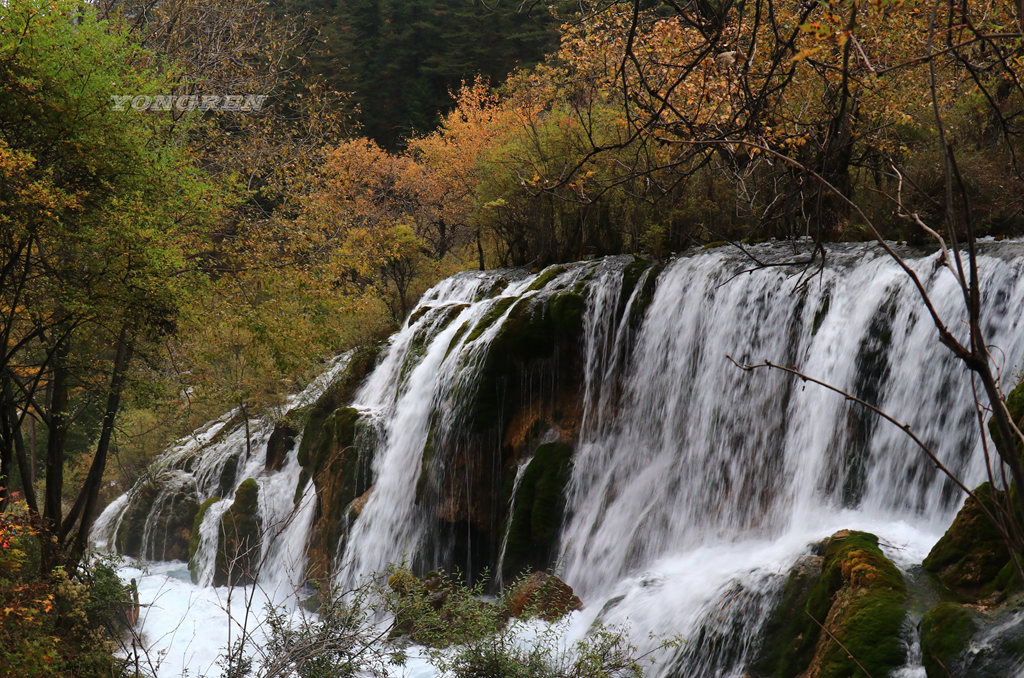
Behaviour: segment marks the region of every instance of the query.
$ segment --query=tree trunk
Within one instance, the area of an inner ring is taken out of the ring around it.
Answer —
[[[95,519],[99,493],[106,465],[116,415],[119,409],[122,392],[133,353],[133,347],[129,338],[129,329],[124,327],[119,338],[100,434],[95,454],[86,480],[77,498],[62,527],[62,541],[72,531],[76,520],[80,519],[78,532],[71,555],[72,561],[76,561],[86,549],[90,529]]]
[[[19,417],[11,388],[10,377],[3,378],[2,391],[2,408],[0,408],[0,429],[3,433],[4,439],[3,443],[5,447],[10,446],[13,451],[17,464],[24,497],[30,511],[38,515],[38,506],[34,491],[34,477],[26,457],[23,435],[21,429],[22,422],[26,420],[27,414]],[[34,419],[28,418],[32,422],[34,427]],[[7,476],[9,482],[10,470]]]
[[[66,340],[62,339],[54,349],[53,358],[52,380],[50,384],[49,413],[49,431],[45,463],[46,479],[44,517],[44,523],[50,535],[59,539],[61,527],[64,453],[67,424],[65,417],[68,399],[68,371],[66,363],[68,348]],[[43,571],[48,571],[56,564],[60,544],[45,538],[42,561]]]

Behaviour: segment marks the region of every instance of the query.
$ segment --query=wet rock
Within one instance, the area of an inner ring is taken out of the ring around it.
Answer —
[[[555,555],[557,538],[564,517],[565,501],[565,488],[571,475],[572,447],[563,443],[549,443],[538,447],[523,473],[512,504],[502,575],[507,580],[526,570],[544,568],[550,566]]]
[[[260,551],[261,531],[258,509],[259,487],[255,480],[250,478],[242,482],[236,491],[233,503],[221,518],[219,540],[213,585],[247,585],[255,581],[258,571]]]
[[[132,488],[127,505],[120,519],[114,539],[114,544],[117,552],[132,557],[138,557],[142,555],[145,527],[148,516],[159,493],[159,489],[153,477],[147,476]]]
[[[145,556],[150,559],[167,561],[176,560],[183,561],[187,559],[194,518],[199,508],[198,498],[193,486],[186,491],[176,492],[171,496],[163,499],[159,512],[154,516],[150,516],[149,520],[154,523],[150,529],[152,535]]]
[[[267,444],[265,470],[269,472],[280,470],[284,465],[288,455],[293,447],[299,431],[289,419],[282,419],[276,423]]]
[[[372,494],[374,488],[371,486],[368,490],[358,497],[350,502],[345,511],[349,519],[353,521],[360,516]]]
[[[920,626],[922,659],[928,678],[946,678],[950,676],[962,675],[962,657],[976,628],[975,618],[978,613],[970,607],[951,602],[944,602],[934,606],[923,616]]]
[[[507,614],[513,618],[523,619],[533,617],[539,617],[547,621],[554,621],[573,611],[582,610],[583,604],[579,597],[575,595],[572,588],[557,577],[544,572],[535,572],[515,583],[504,595],[503,602]]]
[[[936,543],[923,563],[924,569],[937,575],[942,583],[965,600],[974,601],[992,594],[998,588],[1005,588],[1010,581],[997,581],[1002,570],[1008,566],[1010,559],[1009,551],[1004,540],[995,526],[982,510],[983,505],[993,512],[995,502],[1004,500],[1003,493],[984,483],[973,492],[977,498],[969,497],[942,538]],[[1011,573],[1005,572],[1003,579]]]
[[[808,628],[805,613],[810,595],[821,575],[824,559],[821,555],[808,555],[801,558],[791,570],[778,602],[764,626],[760,643],[762,649],[752,668],[755,676],[793,676],[803,670],[809,662],[818,637],[813,628]]]
[[[359,412],[352,408],[342,407],[328,413],[323,412],[322,406],[327,403],[317,403],[310,416],[298,454],[298,459],[303,468],[298,488],[301,494],[310,478],[315,488],[317,503],[309,549],[308,575],[316,580],[327,578],[343,537],[355,516],[348,509],[353,502],[367,493],[370,479],[371,443],[359,444],[361,432],[368,434]]]
[[[879,549],[877,537],[868,533],[843,530],[825,541],[820,574],[814,576],[815,561],[805,561],[792,571],[775,614],[774,636],[764,639],[778,644],[778,649],[764,646],[766,655],[754,664],[754,675],[787,678],[798,675],[807,678],[844,678],[887,675],[905,662],[905,648],[900,634],[905,619],[906,585],[900,572]]]

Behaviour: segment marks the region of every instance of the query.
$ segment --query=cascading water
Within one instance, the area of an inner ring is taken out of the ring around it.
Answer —
[[[775,370],[743,371],[731,362],[788,364],[875,404],[912,427],[969,486],[985,477],[969,378],[943,347],[912,283],[894,263],[869,246],[834,246],[820,272],[795,265],[754,266],[747,255],[725,248],[677,258],[661,270],[620,257],[550,269],[539,277],[513,272],[459,274],[429,290],[402,330],[393,336],[351,404],[377,432],[370,489],[359,516],[347,527],[336,560],[336,578],[347,586],[396,562],[416,563],[421,569],[477,566],[473,549],[458,551],[437,533],[437,516],[458,515],[460,497],[478,494],[480,479],[461,462],[439,460],[433,450],[457,445],[474,402],[486,396],[480,381],[494,343],[520,304],[537,308],[570,292],[585,299],[578,351],[581,381],[566,386],[577,392],[581,411],[529,434],[539,443],[571,437],[574,448],[555,560],[563,577],[588,605],[572,628],[582,634],[592,621],[630,624],[641,647],[648,632],[683,636],[689,642],[661,662],[664,674],[693,676],[740,675],[786,573],[809,545],[844,527],[874,531],[896,563],[918,564],[957,510],[962,497],[900,431],[834,394]],[[298,489],[302,471],[293,451],[279,471],[264,472],[270,420],[253,426],[253,458],[240,461],[229,488],[252,476],[260,484],[260,518],[277,536],[261,546],[273,581],[299,583],[316,504],[312,482]],[[1017,243],[984,245],[982,263],[986,331],[1009,382],[1024,362],[1024,328],[1015,312],[1024,302],[1024,249]],[[226,467],[245,443],[238,429],[213,425],[166,456],[177,490],[193,481],[197,501],[220,494]],[[947,325],[961,331],[961,304],[951,275],[930,255],[907,253]],[[492,502],[511,516],[531,457],[508,458],[507,442],[482,436],[476,453],[506,477],[510,493]],[[469,541],[493,527],[492,564],[500,575],[509,540],[509,522],[492,517],[456,526]],[[206,509],[196,563],[211,572],[218,522],[229,500]],[[97,541],[113,543],[128,500],[114,502],[96,526]],[[558,390],[534,374],[523,374],[516,387],[530,398]],[[340,360],[292,406],[311,403],[344,367]],[[777,244],[752,247],[757,259],[779,265],[789,253]],[[451,477],[464,494],[430,498],[439,476]],[[202,448],[203,456],[186,474],[180,461]],[[157,538],[147,530],[144,555],[157,553]]]

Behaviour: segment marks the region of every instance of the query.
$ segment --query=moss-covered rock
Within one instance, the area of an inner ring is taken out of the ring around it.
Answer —
[[[516,301],[493,341],[480,367],[475,391],[467,404],[467,424],[478,431],[510,420],[513,411],[523,404],[522,375],[529,372],[547,372],[547,378],[557,383],[576,384],[579,379],[578,343],[582,333],[585,301],[581,295],[568,291],[555,294],[545,300],[523,298]]]
[[[192,528],[188,545],[188,560],[190,572],[193,582],[197,584],[197,572],[194,564],[195,556],[198,550],[200,542],[200,528],[208,510],[213,504],[221,500],[221,498],[215,496],[207,499],[200,505],[194,517]]]
[[[552,565],[558,534],[563,520],[565,505],[565,488],[571,474],[572,447],[563,443],[552,443],[539,446],[524,471],[512,502],[513,508],[509,518],[508,535],[502,567],[502,576],[509,580],[523,571],[542,569]]]
[[[958,662],[976,629],[975,611],[966,606],[950,602],[944,602],[934,606],[923,616],[920,625],[922,659],[928,678],[946,678],[952,675],[961,675],[958,669]]]
[[[570,586],[554,575],[537,571],[516,582],[503,594],[502,603],[509,617],[523,619],[533,617],[538,617],[547,621],[555,621],[572,611],[581,610],[583,606],[582,602]]]
[[[310,543],[309,576],[319,579],[327,577],[335,554],[351,521],[346,509],[355,500],[367,492],[371,478],[370,467],[370,443],[360,445],[359,436],[371,434],[357,409],[341,407],[327,414],[315,407],[312,412],[298,452],[298,459],[302,467],[296,498],[300,498],[309,480],[313,481],[317,498],[317,506]]]
[[[473,327],[466,339],[467,342],[471,342],[477,339],[490,327],[501,318],[512,304],[517,301],[517,297],[503,297],[498,299]]]
[[[640,327],[649,306],[654,297],[660,274],[664,269],[665,263],[653,263],[639,258],[624,269],[619,313],[623,312],[627,303],[633,298],[629,311],[628,323],[634,330]]]
[[[820,635],[808,672],[809,677],[828,678],[886,676],[905,662],[905,649],[900,633],[905,617],[906,585],[900,572],[878,547],[878,538],[868,532],[839,532],[831,538],[825,551],[822,574],[808,598],[807,610],[816,622],[823,624],[828,633]]]
[[[1011,417],[1018,427],[1024,430],[1024,381],[1019,382],[1006,397],[1006,404]],[[1009,446],[1004,443],[996,425],[994,419],[990,419],[989,424],[989,430],[994,443],[1002,454],[1007,455],[1010,453]],[[1024,455],[1024,449],[1023,451],[1018,443],[1015,451],[1017,455]]]
[[[159,493],[159,489],[152,476],[146,476],[133,487],[130,493],[127,505],[119,521],[114,538],[114,545],[118,553],[132,557],[138,557],[142,556],[144,534],[146,522],[155,501]]]
[[[259,516],[259,485],[251,478],[242,482],[236,490],[232,504],[221,518],[214,577],[214,585],[247,585],[255,581],[260,556],[261,526]]]
[[[818,627],[808,627],[805,612],[811,592],[821,575],[823,562],[822,555],[810,555],[802,558],[790,571],[778,602],[762,630],[761,650],[751,669],[754,675],[787,677],[797,675],[808,665],[819,634],[815,632]]]
[[[239,456],[243,453],[241,450],[232,454],[225,460],[220,473],[218,483],[217,494],[222,495],[226,495],[230,494],[232,489],[235,485],[236,478],[239,462]]]
[[[775,614],[774,636],[769,641],[779,643],[779,648],[767,648],[768,652],[757,664],[760,668],[758,675],[786,678],[799,675],[809,678],[861,678],[886,676],[905,662],[905,648],[900,634],[905,617],[906,585],[900,572],[879,549],[877,537],[864,532],[840,531],[826,542],[819,575],[814,579],[813,570],[792,572]],[[815,580],[808,589],[809,579]]]
[[[966,600],[976,600],[986,592],[991,592],[993,583],[1001,571],[1010,561],[1009,551],[999,531],[982,510],[983,505],[994,511],[994,502],[1002,500],[1001,493],[986,482],[974,491],[975,497],[969,497],[942,538],[937,542],[923,562],[924,569],[937,575],[944,585]]]
[[[565,266],[555,265],[544,269],[527,289],[527,291],[534,291],[543,289],[554,279],[566,271]]]
[[[151,515],[149,519],[152,523],[150,529],[150,542],[147,546],[144,556],[150,559],[166,561],[176,560],[183,561],[188,557],[188,547],[191,537],[194,517],[199,508],[198,498],[192,486],[188,488],[163,497],[160,507],[155,516]]]

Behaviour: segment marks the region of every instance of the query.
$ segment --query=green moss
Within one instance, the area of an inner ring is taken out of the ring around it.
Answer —
[[[996,527],[983,512],[981,505],[994,509],[995,502],[999,501],[1002,493],[993,489],[989,483],[985,483],[974,490],[976,499],[969,497],[949,528],[924,560],[923,565],[926,570],[937,574],[942,583],[965,599],[974,600],[986,587],[991,590],[991,584],[1010,559],[1006,544]]]
[[[527,292],[540,290],[544,288],[553,280],[558,276],[566,271],[565,266],[552,266],[545,269],[531,285],[527,288]]]
[[[1024,428],[1024,381],[1020,381],[1015,387],[1006,397],[1006,405],[1012,419],[1019,428]],[[989,424],[989,428],[990,434],[994,443],[1001,453],[1008,456],[1011,452],[1003,442],[995,423],[995,419],[990,419]],[[1016,447],[1016,454],[1021,455],[1024,453],[1019,444]]]
[[[507,421],[521,401],[521,374],[536,369],[547,370],[558,383],[578,379],[579,340],[583,330],[583,317],[586,305],[585,298],[571,291],[563,291],[546,299],[530,297],[511,300],[507,315],[476,372],[477,380],[466,393],[456,394],[458,406],[465,407],[466,419],[469,428],[478,432]]]
[[[945,602],[934,606],[924,615],[920,623],[922,659],[928,678],[945,678],[950,675],[958,675],[955,669],[956,660],[963,653],[976,629],[975,614],[971,609],[957,603]]]
[[[188,548],[188,560],[191,576],[194,583],[197,582],[197,573],[194,567],[193,562],[199,546],[201,537],[200,530],[203,520],[209,508],[215,503],[222,499],[216,496],[206,499],[200,506],[194,517]]]
[[[561,332],[576,333],[581,328],[586,307],[586,300],[582,295],[575,292],[563,292],[552,296],[548,303],[548,307],[555,331]]]
[[[820,677],[829,678],[887,675],[905,661],[905,649],[899,634],[905,615],[906,586],[901,574],[879,549],[877,537],[865,532],[851,532],[845,536],[830,541],[826,551],[822,575],[810,596],[808,611],[820,614],[826,598],[831,599],[830,612],[837,603],[841,606],[831,632],[846,649],[829,639],[820,664]],[[826,617],[814,617],[821,623]],[[853,658],[867,671],[866,675]]]
[[[778,602],[765,624],[761,644],[762,650],[752,667],[755,675],[787,677],[797,675],[809,665],[818,636],[807,625],[806,609],[811,591],[821,574],[821,558],[807,557],[790,571]]]
[[[1011,560],[1003,566],[990,583],[986,584],[982,590],[982,597],[987,598],[994,597],[998,600],[1004,600],[1009,594],[1020,591],[1022,588],[1020,576],[1017,565]]]
[[[773,615],[774,626],[769,626],[766,641],[776,644],[776,648],[770,648],[760,662],[764,674],[786,678],[806,672],[825,678],[845,678],[887,675],[905,661],[905,650],[900,633],[905,617],[906,585],[899,570],[887,559],[878,547],[877,537],[868,533],[843,531],[832,537],[826,545],[820,574],[808,591],[808,573],[791,573],[779,606]],[[822,627],[828,628],[829,634],[822,633]]]
[[[508,517],[509,529],[502,575],[507,579],[527,570],[543,570],[550,565],[565,510],[565,487],[571,475],[572,447],[562,443],[549,443],[538,447],[532,459],[524,471],[514,501],[513,513]]]
[[[217,552],[214,585],[241,585],[248,584],[255,580],[259,557],[259,548],[261,529],[258,512],[259,486],[254,479],[249,478],[242,482],[236,490],[232,504],[221,518],[219,541]]]
[[[439,413],[436,411],[431,414],[427,437],[421,457],[421,469],[415,486],[415,503],[419,504],[423,501],[425,492],[432,480],[436,480],[433,476],[436,447],[436,442]]]
[[[703,245],[702,249],[705,250],[713,249],[725,246],[731,244],[727,241],[712,241]]]
[[[485,331],[504,315],[505,311],[518,299],[514,297],[503,297],[497,301],[477,323],[473,328],[467,338],[467,342],[473,341],[480,337]]]
[[[354,443],[356,427],[361,415],[356,409],[345,407],[326,413],[315,409],[311,414],[297,454],[302,469],[296,488],[295,503],[300,500],[308,481],[311,477],[316,481],[321,477],[323,469],[335,451],[351,447]]]
[[[311,419],[300,445],[300,459],[303,463],[294,501],[299,501],[311,478],[317,497],[317,510],[310,546],[310,560],[311,576],[318,578],[325,577],[348,523],[345,508],[368,489],[369,475],[368,471],[372,455],[374,429],[355,408],[341,407],[327,414],[318,411]]]
[[[471,321],[464,321],[452,337],[446,350],[445,359],[447,359],[453,349],[454,348],[459,345],[461,339],[468,331],[471,325]]]

